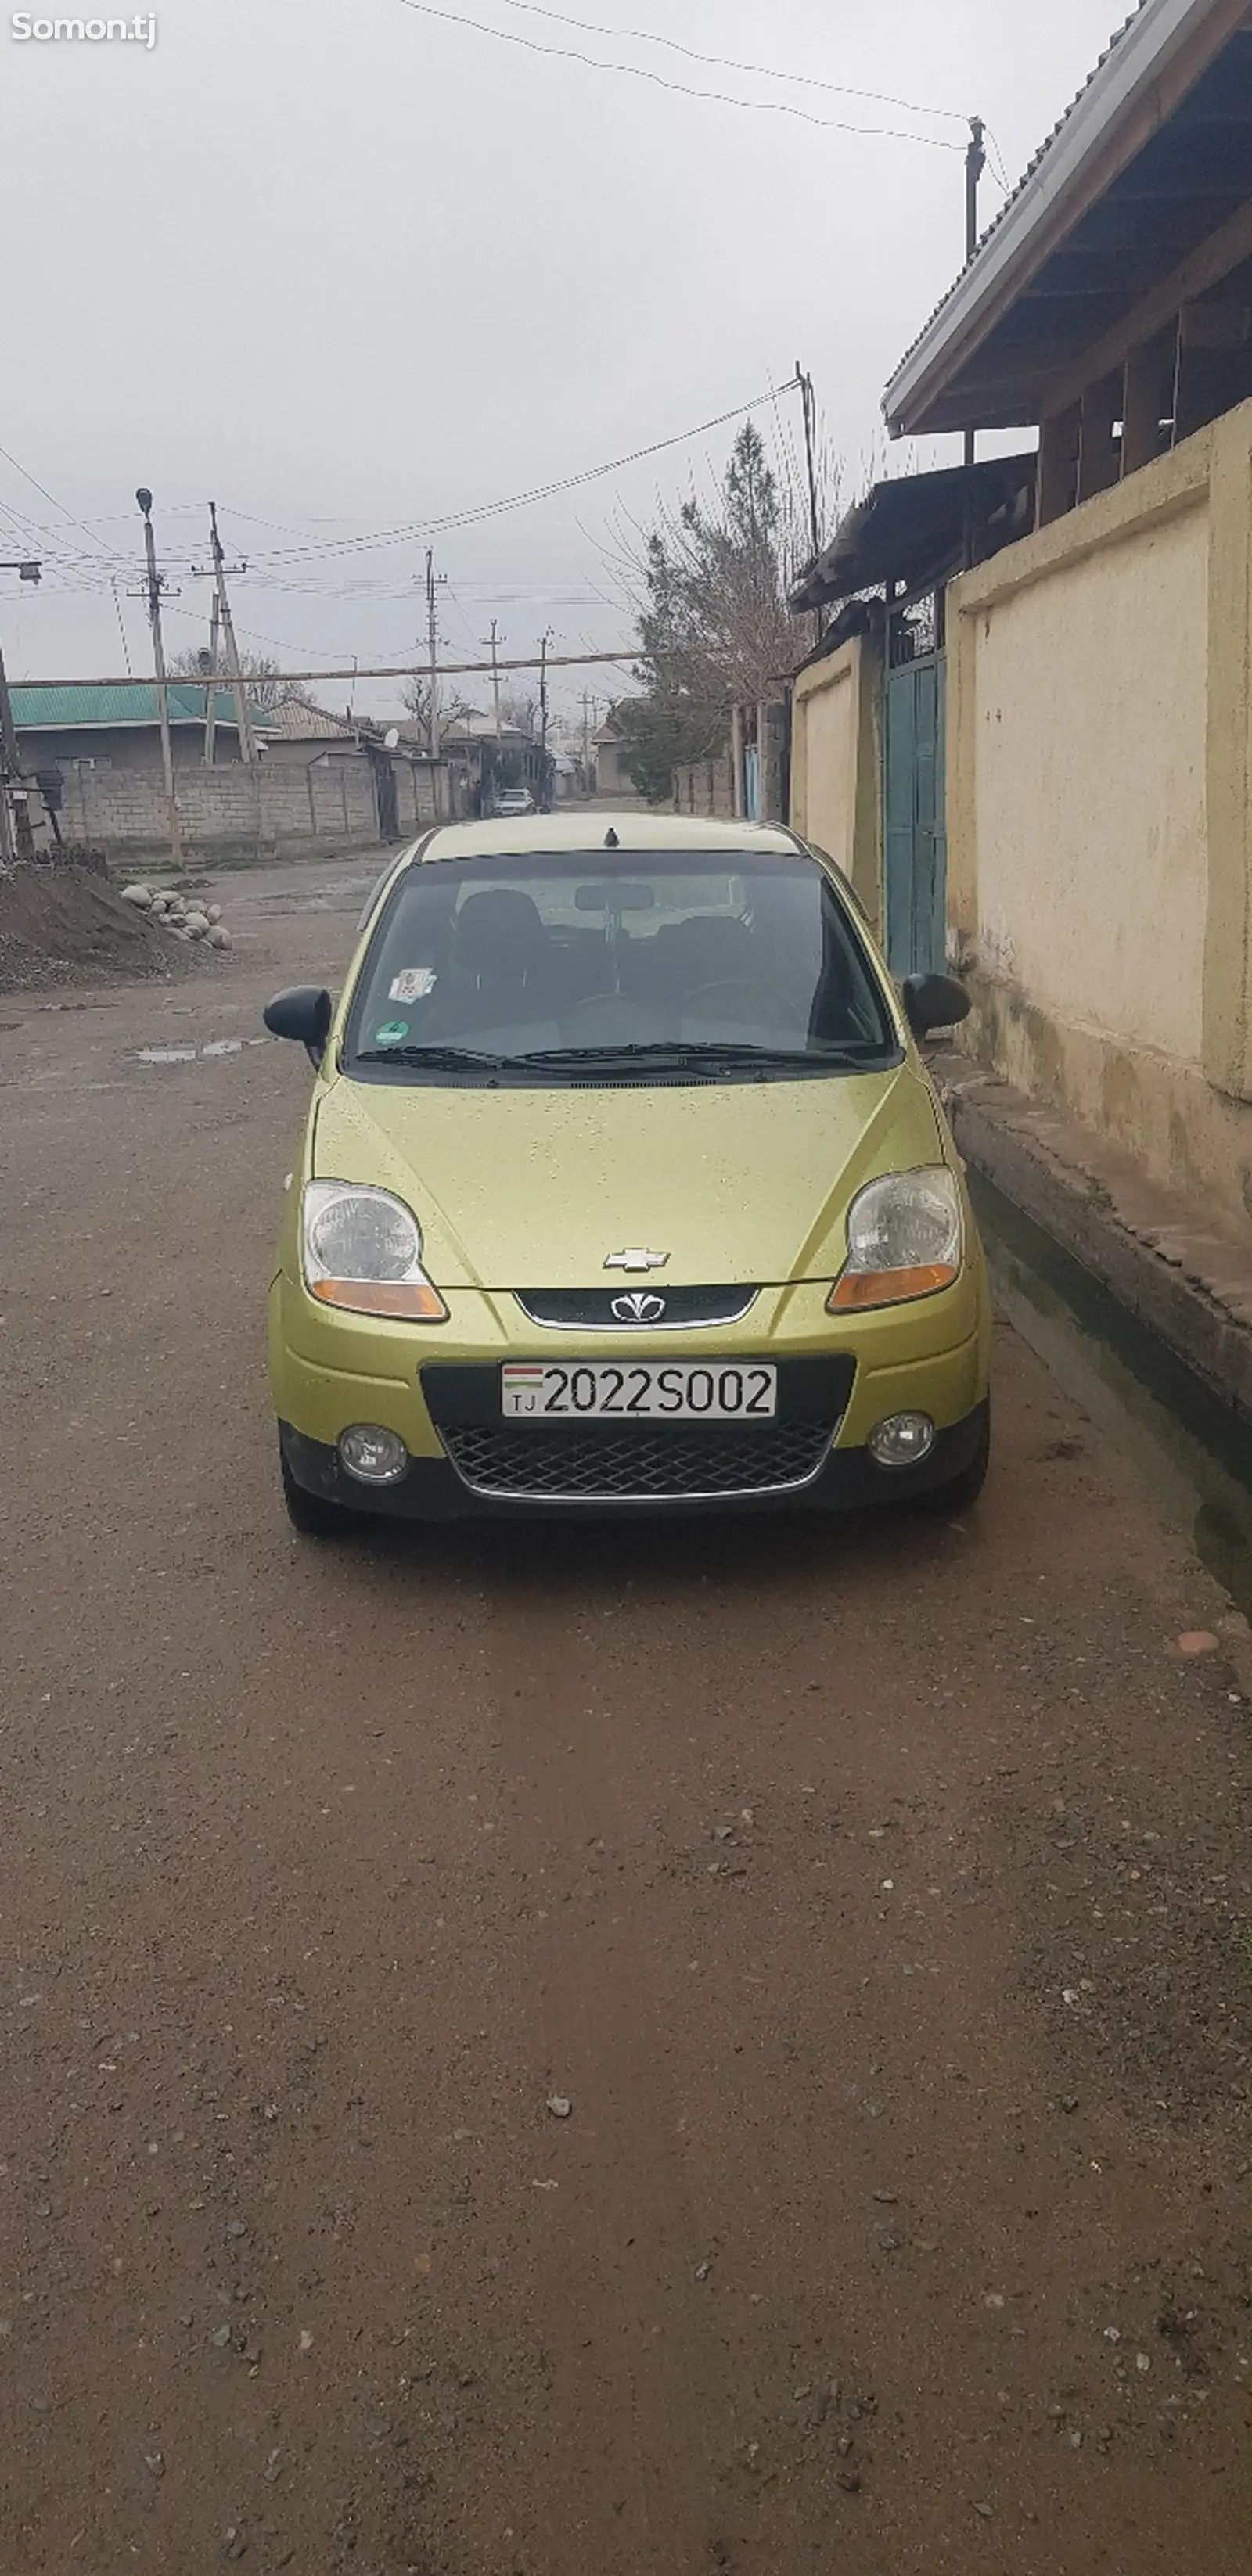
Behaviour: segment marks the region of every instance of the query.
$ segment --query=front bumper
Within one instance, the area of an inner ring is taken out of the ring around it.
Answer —
[[[309,1493],[365,1516],[436,1522],[477,1519],[636,1519],[643,1513],[677,1517],[756,1514],[786,1510],[838,1512],[903,1504],[942,1488],[974,1460],[986,1434],[988,1407],[986,1399],[962,1422],[939,1432],[929,1457],[919,1467],[891,1471],[880,1468],[867,1450],[832,1447],[817,1477],[783,1491],[636,1498],[558,1499],[541,1496],[510,1497],[478,1493],[466,1484],[448,1459],[412,1459],[406,1476],[394,1486],[371,1488],[345,1473],[336,1448],[313,1440],[280,1421],[281,1449],[293,1480]]]
[[[825,1313],[826,1287],[817,1281],[761,1292],[748,1319],[715,1332],[630,1333],[631,1358],[768,1360],[780,1366],[780,1412],[798,1431],[772,1487],[736,1491],[722,1459],[717,1490],[512,1493],[503,1469],[479,1473],[473,1463],[488,1425],[500,1422],[497,1373],[503,1360],[571,1357],[569,1334],[554,1336],[528,1323],[512,1296],[457,1293],[448,1325],[425,1329],[352,1316],[321,1306],[283,1273],[274,1283],[270,1308],[271,1380],[287,1469],[308,1492],[365,1514],[410,1518],[637,1516],[641,1509],[672,1513],[862,1508],[924,1494],[948,1482],[975,1456],[984,1432],[990,1325],[980,1257],[951,1289],[907,1307],[836,1319]],[[358,1421],[379,1424],[399,1435],[410,1454],[410,1469],[394,1487],[370,1487],[343,1470],[335,1446],[342,1431]],[[905,1409],[927,1412],[938,1426],[935,1447],[919,1468],[880,1469],[865,1444],[882,1417]],[[624,1336],[589,1333],[576,1343],[579,1358],[621,1360]],[[802,1422],[813,1434],[807,1449],[797,1435]]]

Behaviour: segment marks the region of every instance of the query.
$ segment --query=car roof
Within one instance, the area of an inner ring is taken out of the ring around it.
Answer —
[[[615,845],[626,856],[654,851],[795,854],[797,843],[783,826],[693,818],[663,813],[584,808],[576,812],[529,816],[513,820],[439,825],[409,853],[412,862],[483,856],[505,857],[563,852],[596,852]]]

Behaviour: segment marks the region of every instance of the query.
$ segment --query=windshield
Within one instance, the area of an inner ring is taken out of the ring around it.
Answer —
[[[717,1071],[719,1078],[871,1071],[898,1061],[901,1053],[878,979],[852,920],[824,871],[804,853],[626,852],[615,850],[430,861],[410,868],[394,888],[364,962],[347,1025],[344,1066],[396,1079],[562,1079],[600,1063],[643,1080]]]

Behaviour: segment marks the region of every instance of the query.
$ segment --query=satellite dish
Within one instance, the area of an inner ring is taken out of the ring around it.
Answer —
[[[395,750],[399,744],[400,738],[398,726],[392,725],[388,729],[383,738],[385,748],[390,752]]]

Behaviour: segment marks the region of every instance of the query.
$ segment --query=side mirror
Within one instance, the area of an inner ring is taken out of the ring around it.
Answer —
[[[308,984],[286,989],[273,997],[263,1011],[264,1024],[271,1034],[303,1044],[315,1066],[321,1065],[333,1014],[332,995],[326,990]]]
[[[920,1039],[938,1030],[956,1026],[967,1018],[971,1009],[971,998],[964,986],[948,975],[933,972],[905,977],[901,988],[905,1013],[914,1036]]]

